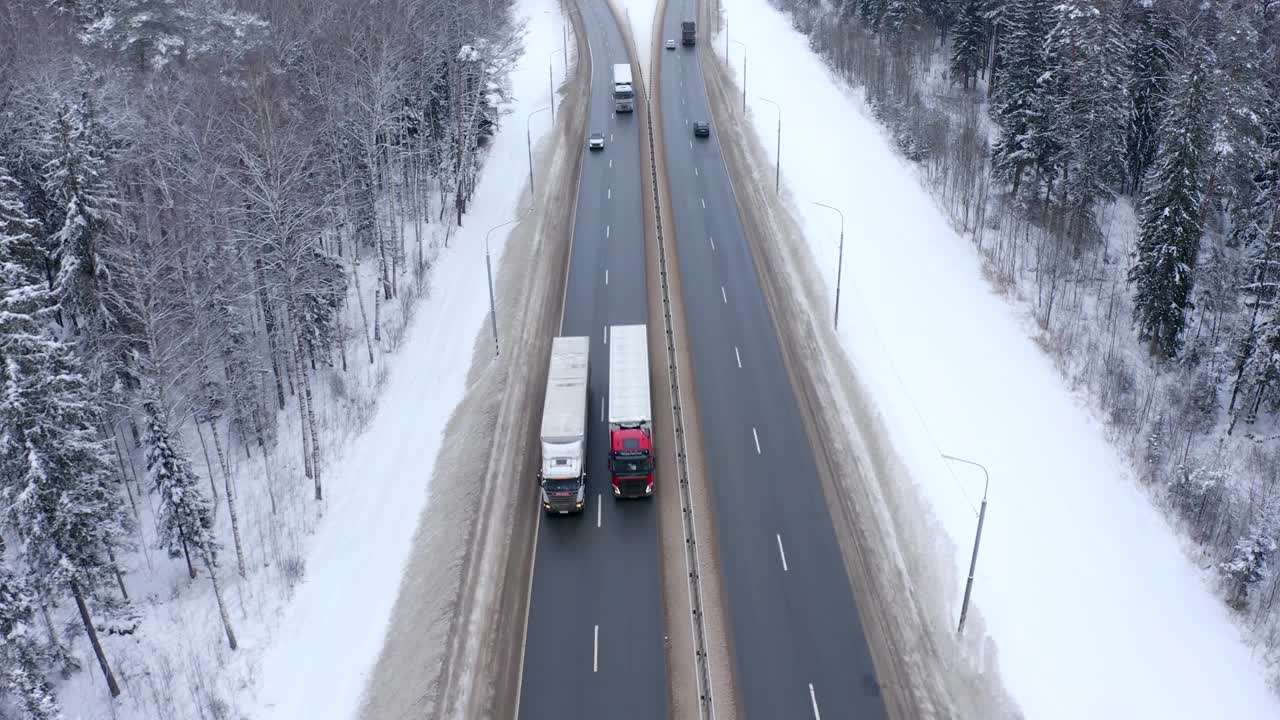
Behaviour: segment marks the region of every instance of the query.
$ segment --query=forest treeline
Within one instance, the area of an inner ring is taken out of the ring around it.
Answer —
[[[230,650],[238,644],[219,582],[230,572],[248,574],[229,453],[271,453],[284,433],[301,439],[299,463],[317,502],[323,497],[323,435],[316,424],[317,383],[341,383],[350,368],[384,353],[387,305],[421,293],[432,256],[423,225],[460,223],[472,197],[485,138],[492,132],[504,74],[520,49],[508,2],[432,0],[5,0],[0,12],[0,716],[44,719],[62,717],[52,679],[79,670],[68,632],[84,633],[112,696],[122,692],[99,634],[135,632],[139,613],[131,605],[127,557],[139,550],[139,520],[154,506],[155,540],[195,578],[209,579]],[[229,524],[230,543],[213,531]]]
[[[1087,389],[1156,498],[1196,543],[1200,561],[1220,578],[1225,599],[1238,611],[1273,663],[1280,660],[1280,572],[1275,571],[1280,530],[1280,164],[1280,3],[1276,0],[843,0],[773,0],[840,76],[865,91],[868,104],[909,158],[917,162],[957,228],[975,242],[1000,285],[1033,307],[1045,346],[1073,385]]]

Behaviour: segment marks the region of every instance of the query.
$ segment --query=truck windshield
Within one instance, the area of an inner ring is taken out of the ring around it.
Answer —
[[[574,478],[566,479],[546,479],[544,482],[544,488],[548,493],[555,492],[576,492],[580,482]]]
[[[635,93],[631,90],[619,90],[615,89],[614,96],[616,98],[633,98]]]
[[[614,456],[612,463],[612,469],[615,475],[620,476],[647,475],[651,473],[653,469],[653,461],[649,456],[645,455],[627,456]]]

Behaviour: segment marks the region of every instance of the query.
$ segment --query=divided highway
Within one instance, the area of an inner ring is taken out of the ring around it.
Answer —
[[[520,720],[666,718],[669,712],[656,503],[651,499],[614,501],[607,465],[608,325],[647,323],[647,305],[638,116],[613,113],[611,65],[630,62],[612,14],[603,1],[577,4],[590,45],[592,73],[587,132],[603,132],[605,149],[590,152],[582,143],[583,157],[560,336],[590,336],[587,509],[582,515],[539,518],[518,703]],[[657,492],[667,492],[659,476]]]
[[[661,123],[675,227],[677,255],[684,289],[696,397],[717,531],[720,562],[741,715],[748,718],[877,718],[886,716],[870,654],[811,449],[742,224],[714,127],[709,138],[694,138],[693,122],[712,120],[697,48],[679,45],[681,20],[698,18],[696,0],[669,0],[661,37],[678,41],[676,50],[659,50]],[[708,43],[709,29],[698,23],[698,44]]]

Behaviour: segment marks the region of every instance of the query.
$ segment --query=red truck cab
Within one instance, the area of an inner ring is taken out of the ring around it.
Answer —
[[[611,432],[611,447],[609,460],[614,496],[619,497],[647,497],[652,495],[654,486],[654,457],[651,437],[646,427],[617,428]]]

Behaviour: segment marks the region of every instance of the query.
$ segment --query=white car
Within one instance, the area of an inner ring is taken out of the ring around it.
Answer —
[[[589,137],[588,144],[589,150],[601,150],[604,148],[605,144],[603,133],[599,132],[594,132]]]
[[[667,50],[672,50],[676,49],[676,43],[674,39],[668,39],[665,46]]]

